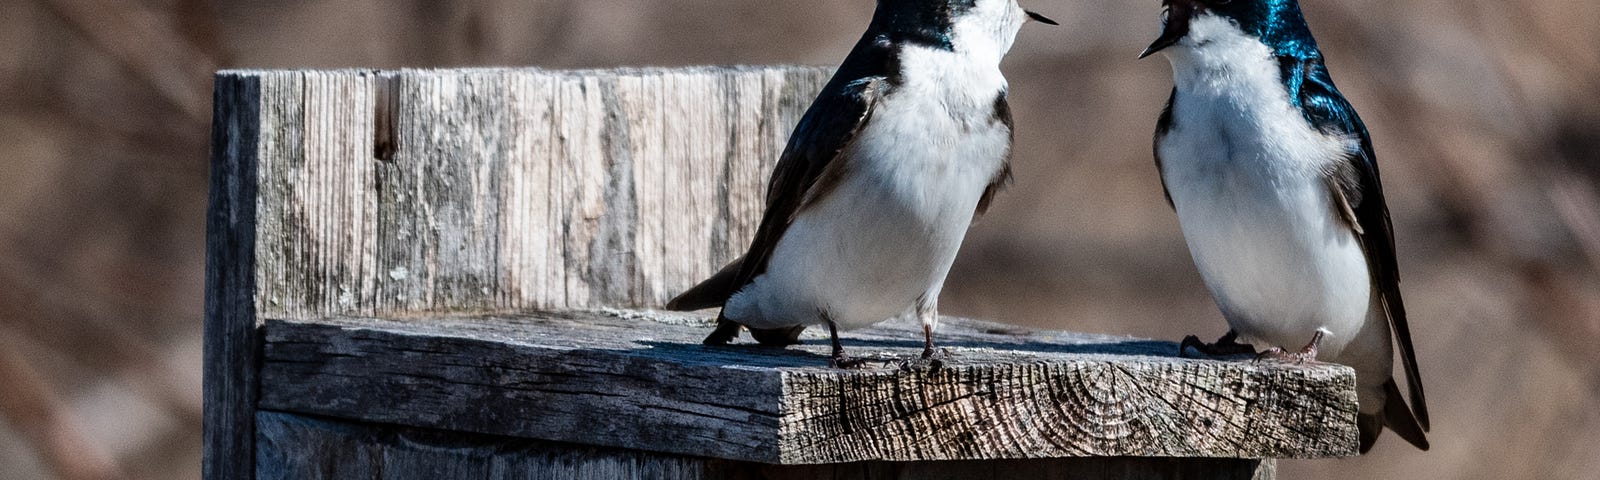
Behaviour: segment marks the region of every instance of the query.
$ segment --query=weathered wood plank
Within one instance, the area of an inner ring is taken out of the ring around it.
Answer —
[[[248,173],[262,184],[255,222],[259,312],[285,318],[315,318],[334,314],[381,315],[406,312],[657,305],[710,274],[737,255],[754,232],[765,178],[795,121],[827,77],[828,69],[805,67],[752,67],[575,71],[524,69],[415,70],[383,73],[355,71],[225,72],[218,78],[267,80],[256,101],[264,106],[256,119],[268,134],[256,144],[257,165]],[[374,158],[379,150],[393,150],[390,158]]]
[[[732,258],[753,232],[764,180],[801,110],[828,78],[829,69],[810,67],[736,67],[589,71],[510,69],[367,71],[225,71],[216,76],[211,203],[208,213],[206,391],[206,478],[249,478],[259,341],[257,331],[261,318],[315,318],[337,314],[402,316],[413,312],[657,305]]]
[[[376,422],[779,464],[806,464],[879,460],[909,461],[1115,456],[1264,458],[1344,456],[1356,453],[1354,373],[1335,365],[1294,366],[1174,358],[1173,343],[1063,333],[1009,334],[997,325],[949,318],[940,336],[956,357],[942,370],[905,370],[889,366],[863,371],[825,369],[827,349],[816,332],[805,345],[786,349],[705,347],[696,342],[709,326],[709,318],[647,311],[612,310],[511,316],[453,316],[391,320],[340,318],[311,323],[275,321],[267,323],[261,407]],[[896,323],[846,336],[853,353],[889,359],[912,358],[921,348],[918,326]]]
[[[824,465],[771,465],[500,437],[325,420],[274,412],[259,413],[258,480],[429,480],[467,478],[513,478],[591,480],[782,480],[915,478],[929,480],[985,478],[1083,480],[1123,480],[1180,478],[1190,480],[1272,480],[1274,462],[1248,459],[1105,458],[924,462],[860,462]]]

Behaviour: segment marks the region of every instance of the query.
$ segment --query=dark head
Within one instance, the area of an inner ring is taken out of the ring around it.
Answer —
[[[1305,58],[1321,57],[1297,0],[1163,0],[1164,10],[1162,14],[1163,31],[1160,37],[1143,52],[1142,58],[1175,45],[1183,46],[1190,35],[1193,24],[1203,19],[1219,18],[1229,21],[1240,31],[1258,39],[1278,56]]]
[[[871,26],[878,34],[895,43],[909,43],[955,51],[956,37],[964,33],[968,35],[961,41],[977,41],[987,43],[991,40],[1004,51],[1008,50],[1021,25],[1031,19],[1055,26],[1054,21],[1036,13],[1022,9],[1015,0],[880,0]]]

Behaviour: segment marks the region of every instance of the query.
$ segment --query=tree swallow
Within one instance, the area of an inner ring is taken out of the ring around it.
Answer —
[[[863,327],[900,316],[915,315],[921,320],[925,336],[924,362],[936,356],[932,335],[937,325],[937,298],[974,215],[983,213],[996,191],[1009,180],[1013,124],[1000,63],[1022,25],[1030,19],[1053,24],[1049,19],[1021,8],[1014,0],[880,0],[867,31],[799,122],[769,181],[765,214],[746,254],[667,304],[668,309],[691,310],[721,306],[716,329],[703,342],[711,346],[730,343],[743,325],[761,345],[790,345],[807,325],[826,324],[832,337],[832,364],[838,368],[861,365],[843,354],[837,330]]]
[[[1360,449],[1366,453],[1386,426],[1420,449],[1427,450],[1428,414],[1400,291],[1393,233],[1369,133],[1355,111],[1336,88],[1296,0],[1164,0],[1164,32],[1140,57],[1164,51],[1172,66],[1175,87],[1159,121],[1154,141],[1157,167],[1197,267],[1232,330],[1216,344],[1204,345],[1191,335],[1183,344],[1210,354],[1254,349],[1235,342],[1236,337],[1278,346],[1310,343],[1296,354],[1276,348],[1262,355],[1312,361],[1318,356],[1354,367],[1358,377]],[[1408,407],[1393,379],[1393,345],[1398,344],[1412,404]]]

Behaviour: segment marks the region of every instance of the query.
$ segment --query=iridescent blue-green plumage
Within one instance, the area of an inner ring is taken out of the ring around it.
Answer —
[[[1261,39],[1278,57],[1311,58],[1321,58],[1320,52],[1296,0],[1238,0],[1224,3],[1207,2],[1206,9],[1234,20],[1244,32]]]
[[[1408,382],[1411,405],[1386,406],[1382,418],[1362,418],[1362,451],[1366,451],[1385,424],[1422,449],[1428,448],[1424,433],[1429,427],[1429,417],[1400,288],[1392,225],[1384,197],[1371,137],[1356,111],[1335,86],[1317,44],[1296,0],[1165,0],[1182,25],[1167,25],[1162,39],[1147,54],[1176,42],[1178,37],[1187,34],[1191,17],[1206,14],[1221,16],[1231,21],[1240,31],[1261,41],[1276,59],[1280,69],[1280,79],[1290,101],[1310,125],[1324,133],[1355,140],[1351,150],[1334,164],[1329,183],[1349,209],[1346,215],[1364,250],[1372,283],[1391,325]],[[1158,122],[1158,140],[1172,128],[1176,88]],[[1398,391],[1393,391],[1389,402],[1398,402]],[[1156,160],[1159,169],[1162,161],[1158,153]],[[1408,410],[1411,415],[1403,415],[1399,409]]]
[[[1359,151],[1352,151],[1336,173],[1335,179],[1355,214],[1357,222],[1362,228],[1359,235],[1367,255],[1374,282],[1386,309],[1400,349],[1402,364],[1406,372],[1413,414],[1423,430],[1429,429],[1429,418],[1412,340],[1399,287],[1400,282],[1391,219],[1383,194],[1378,165],[1368,130],[1354,109],[1335,86],[1327,69],[1320,58],[1292,59],[1279,57],[1283,67],[1283,80],[1293,101],[1310,123],[1322,131],[1359,139]]]

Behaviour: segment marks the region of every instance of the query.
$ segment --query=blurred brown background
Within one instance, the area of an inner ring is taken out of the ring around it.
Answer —
[[[199,478],[201,298],[211,70],[229,67],[311,68],[494,65],[566,67],[764,63],[837,64],[857,38],[874,8],[872,0],[486,0],[469,2],[348,0],[231,1],[177,0],[0,0],[0,320],[0,478]],[[1283,478],[1592,478],[1600,469],[1600,109],[1600,14],[1592,0],[1302,0],[1340,86],[1364,115],[1374,135],[1399,239],[1404,285],[1434,413],[1433,452],[1417,452],[1390,435],[1366,458],[1281,463]],[[1226,330],[1191,264],[1151,163],[1150,132],[1171,80],[1164,60],[1133,60],[1157,31],[1157,0],[1024,0],[1025,5],[1062,21],[1063,27],[1028,26],[1006,64],[1019,128],[1018,180],[976,228],[946,290],[945,311],[1029,325],[1176,339],[1189,332],[1212,338]]]

